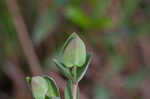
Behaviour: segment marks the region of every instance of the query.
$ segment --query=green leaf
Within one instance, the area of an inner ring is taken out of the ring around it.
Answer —
[[[89,16],[87,15],[86,14],[83,10],[82,12],[82,9],[78,7],[79,8],[75,7],[67,7],[66,10],[65,16],[75,24],[80,27],[84,29],[86,29],[90,27],[91,25],[91,21]]]
[[[66,77],[69,79],[73,79],[72,75],[69,69],[70,68],[68,68],[62,63],[58,60],[57,59],[53,59],[53,61],[54,61],[56,65],[64,75]]]
[[[75,38],[72,39],[63,50],[63,56],[62,54],[63,59],[62,57],[63,63],[66,65],[64,66],[71,67],[75,66],[80,67],[85,63],[86,59],[86,48],[84,43],[77,34],[73,33],[72,35],[76,35]]]
[[[72,81],[69,80],[67,84],[67,86],[65,90],[65,99],[73,99],[72,90]]]
[[[26,80],[29,87],[31,86],[31,77],[26,77]]]
[[[86,72],[88,67],[91,60],[91,56],[93,56],[91,54],[87,54],[87,56],[85,64],[81,67],[77,68],[77,82],[78,82],[82,79]]]
[[[48,85],[48,90],[46,95],[51,98],[53,99],[57,99],[55,98],[60,99],[59,89],[57,87],[55,81],[51,78],[47,76],[44,76],[44,79],[47,81]]]
[[[46,96],[45,99],[60,99],[60,97],[50,97]]]

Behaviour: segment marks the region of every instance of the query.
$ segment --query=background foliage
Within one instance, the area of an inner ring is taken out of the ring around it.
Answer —
[[[65,40],[71,33],[76,32],[83,39],[86,44],[88,51],[93,54],[93,58],[86,74],[86,75],[80,84],[80,99],[150,99],[150,80],[149,76],[150,68],[150,30],[150,0],[16,0],[0,0],[0,71],[0,99],[32,99],[30,91],[27,87],[25,79],[26,76],[41,74],[47,74],[53,77],[58,85],[62,94],[67,81],[59,72],[55,64],[51,60],[60,49]]]

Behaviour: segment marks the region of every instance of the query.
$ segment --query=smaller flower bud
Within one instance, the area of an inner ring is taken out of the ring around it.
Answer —
[[[32,92],[35,99],[45,99],[45,96],[48,90],[48,85],[45,79],[39,76],[35,76],[37,77],[33,77],[31,81]]]

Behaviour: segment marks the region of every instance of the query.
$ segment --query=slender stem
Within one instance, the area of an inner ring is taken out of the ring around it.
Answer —
[[[77,92],[78,88],[77,90],[78,86],[78,83],[74,83],[73,82],[72,87],[73,99],[77,99]]]
[[[77,78],[77,67],[75,65],[73,68],[73,72],[74,80],[78,79]]]
[[[77,67],[75,66],[74,65],[73,70],[74,82],[72,84],[72,91],[73,99],[77,99],[77,92],[78,88],[77,90],[78,86],[78,82],[75,82],[77,78]]]

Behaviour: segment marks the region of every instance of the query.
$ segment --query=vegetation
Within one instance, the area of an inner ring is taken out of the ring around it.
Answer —
[[[0,99],[33,99],[31,92],[32,90],[32,80],[39,80],[46,85],[41,85],[43,89],[42,94],[34,93],[33,95],[37,94],[41,97],[51,97],[55,96],[64,99],[69,96],[72,89],[79,89],[74,85],[78,85],[80,91],[79,93],[79,99],[150,99],[149,91],[150,89],[149,85],[150,81],[149,77],[150,55],[150,49],[149,45],[150,41],[150,4],[149,0],[0,0]],[[81,49],[72,48],[70,45],[78,43]],[[89,65],[88,70],[87,68],[88,60],[90,60],[90,54],[92,54],[92,60]],[[77,38],[70,41],[66,38],[70,36],[71,38],[75,36]],[[31,87],[27,87],[26,77],[28,77],[29,85]],[[59,94],[57,94],[56,88],[59,88]],[[79,35],[72,34],[74,31]],[[39,90],[37,86],[34,90]],[[78,94],[76,91],[71,93]],[[57,87],[54,85],[56,81]],[[65,44],[63,42],[67,40]],[[48,89],[53,86],[50,90]],[[52,92],[56,91],[56,93]]]
[[[58,55],[57,59],[54,59],[54,61],[57,65],[60,70],[68,79],[68,83],[65,90],[65,99],[79,99],[78,94],[79,96],[79,91],[78,84],[79,82],[83,77],[88,67],[89,63],[91,59],[91,55],[87,53],[86,51],[86,48],[83,41],[80,39],[76,33],[73,33],[67,40],[64,45],[61,52],[60,51],[60,55]],[[31,85],[33,95],[35,99],[56,99],[56,98],[60,99],[59,93],[54,81],[50,78],[48,77],[44,77],[37,76],[30,78],[31,77],[27,77],[27,80],[30,87]],[[86,52],[87,54],[86,56]]]

